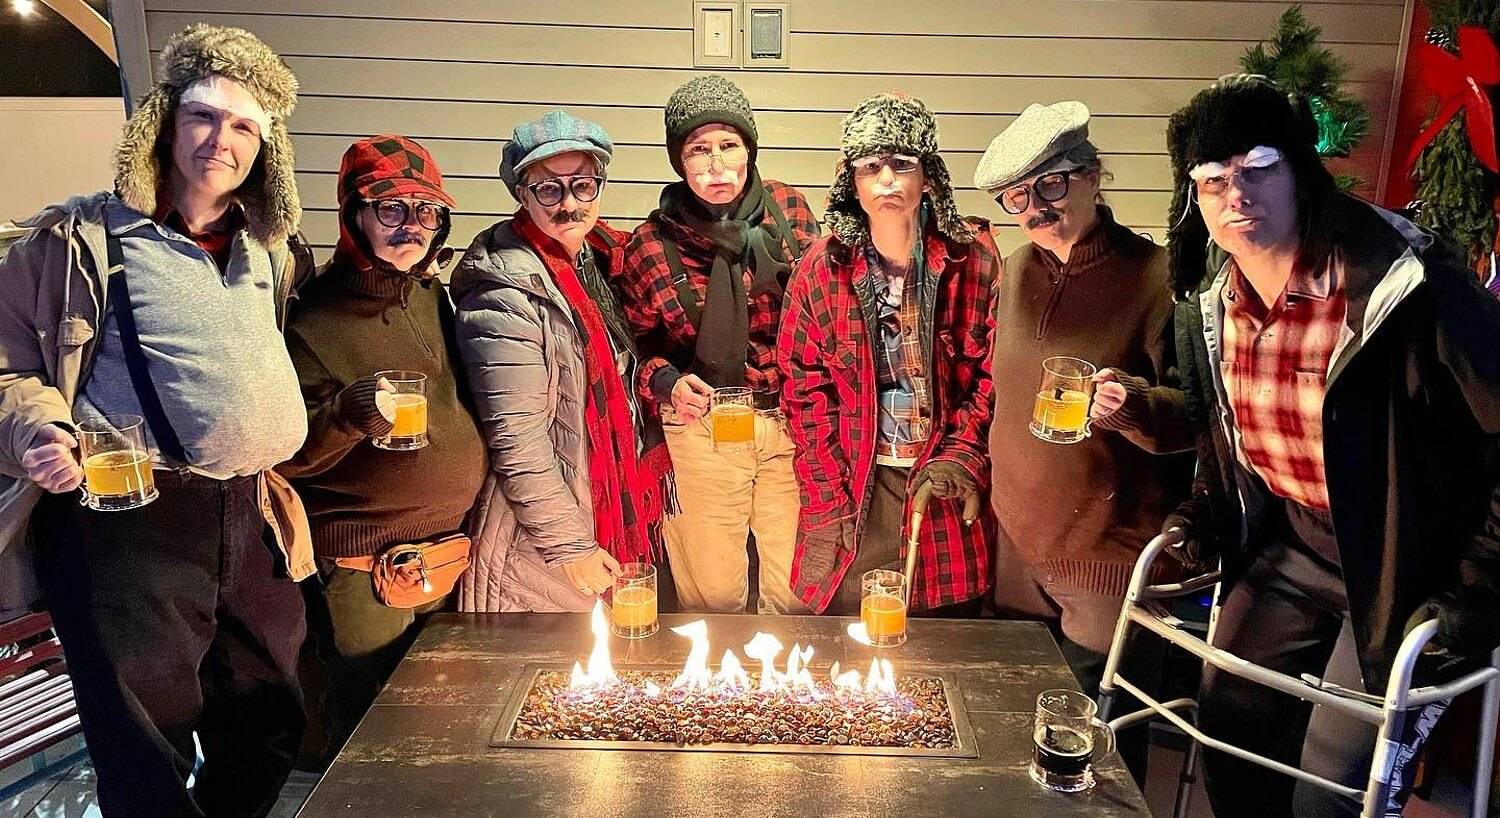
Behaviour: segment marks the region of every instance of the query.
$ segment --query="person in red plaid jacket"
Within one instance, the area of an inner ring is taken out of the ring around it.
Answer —
[[[864,101],[843,121],[842,158],[826,207],[830,236],[815,244],[798,265],[790,284],[777,349],[783,404],[797,449],[795,463],[803,503],[791,580],[798,597],[815,611],[854,615],[860,608],[860,576],[869,569],[901,570],[913,495],[926,482],[934,491],[919,537],[917,569],[909,595],[912,609],[952,615],[976,614],[990,585],[995,523],[987,508],[975,521],[962,518],[965,501],[989,482],[986,436],[992,405],[989,353],[994,327],[993,302],[1002,265],[986,222],[958,215],[946,163],[938,156],[936,121],[920,99],[884,93]]]
[[[666,523],[666,545],[679,600],[686,610],[744,611],[749,599],[747,535],[753,532],[759,559],[759,610],[772,614],[801,611],[789,580],[799,501],[792,472],[792,447],[777,403],[778,379],[772,354],[785,285],[799,253],[816,239],[819,228],[804,197],[791,186],[761,179],[756,164],[758,134],[750,104],[738,87],[719,75],[706,75],[690,81],[674,92],[664,111],[669,160],[683,180],[663,188],[660,206],[637,228],[627,247],[623,276],[624,306],[638,340],[643,362],[635,382],[639,391],[659,404],[678,483],[690,489],[679,494],[680,513]],[[747,388],[753,397],[753,440],[731,447],[713,442],[707,419],[714,390],[727,387]]]

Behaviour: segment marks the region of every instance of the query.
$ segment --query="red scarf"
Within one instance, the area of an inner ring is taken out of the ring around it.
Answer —
[[[566,250],[537,226],[523,209],[514,215],[514,230],[540,257],[586,335],[584,359],[587,377],[585,420],[589,449],[589,470],[597,544],[621,562],[652,562],[653,532],[663,517],[665,487],[670,482],[670,461],[663,446],[638,458],[636,434],[626,386],[619,375],[603,315],[584,287]],[[587,237],[588,244],[610,259],[621,242],[608,242],[602,222]]]

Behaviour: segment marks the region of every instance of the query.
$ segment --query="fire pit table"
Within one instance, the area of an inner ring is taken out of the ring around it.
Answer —
[[[1028,776],[1034,703],[1042,689],[1077,686],[1047,629],[1039,624],[980,620],[910,620],[906,645],[877,651],[846,634],[849,618],[663,615],[661,631],[643,640],[595,639],[602,621],[583,614],[444,615],[434,616],[299,816],[642,816],[721,816],[725,818],[871,816],[1150,816],[1150,811],[1116,755],[1096,760],[1097,787],[1085,794],[1067,795],[1042,789]],[[670,630],[702,620],[694,638]],[[608,645],[612,665],[601,665],[599,640]]]

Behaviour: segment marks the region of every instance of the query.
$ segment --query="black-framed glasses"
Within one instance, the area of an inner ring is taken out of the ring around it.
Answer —
[[[447,208],[431,202],[418,202],[414,206],[398,199],[385,199],[365,202],[374,212],[378,222],[385,227],[394,228],[403,226],[414,215],[418,225],[429,230],[438,230],[448,216]]]
[[[545,207],[552,207],[562,202],[566,193],[570,193],[575,200],[581,203],[589,203],[597,199],[605,182],[604,177],[597,175],[580,175],[575,176],[551,178],[525,186],[539,204]]]
[[[1055,203],[1068,195],[1072,171],[1060,171],[1041,175],[1030,185],[1022,184],[1000,191],[994,198],[1004,211],[1015,216],[1024,213],[1030,206],[1033,194],[1041,203]]]
[[[853,160],[849,163],[856,177],[869,177],[877,175],[883,167],[890,167],[893,172],[899,174],[908,174],[916,171],[921,165],[920,158],[902,154],[877,154]]]

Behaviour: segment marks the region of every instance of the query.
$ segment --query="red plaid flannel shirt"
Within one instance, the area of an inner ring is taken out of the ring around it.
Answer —
[[[854,282],[868,274],[866,257],[829,237],[814,245],[798,265],[788,289],[776,360],[783,377],[782,403],[796,448],[794,465],[801,496],[797,544],[791,577],[793,589],[815,612],[825,610],[853,560],[870,499],[878,433],[878,397],[873,350]],[[933,434],[911,472],[913,476],[932,458],[956,462],[972,476],[982,493],[989,492],[987,433],[993,406],[990,353],[994,329],[994,301],[1002,267],[998,252],[984,224],[979,237],[971,246],[955,245],[930,230],[925,239],[927,263],[938,282],[932,368]],[[919,541],[918,568],[911,591],[913,609],[927,609],[976,598],[990,589],[995,523],[987,504],[973,526],[963,526],[961,502],[933,499],[927,510]],[[808,533],[853,520],[854,542],[839,543],[837,554],[808,554]],[[909,501],[903,517],[910,518]]]
[[[1324,462],[1322,413],[1326,375],[1346,317],[1347,303],[1343,273],[1337,260],[1316,273],[1296,270],[1276,302],[1268,310],[1236,264],[1230,261],[1229,280],[1222,293],[1224,312],[1222,373],[1237,432],[1237,454],[1242,463],[1259,475],[1273,492],[1309,508],[1328,510],[1330,506]]]
[[[673,222],[666,228],[651,218],[637,226],[626,249],[624,274],[620,280],[625,297],[623,306],[637,338],[642,358],[636,385],[643,396],[655,400],[649,389],[652,376],[669,364],[686,374],[693,361],[697,330],[683,308],[663,244],[664,236],[675,240],[691,287],[701,301],[707,291],[714,250],[710,241]],[[774,349],[784,296],[768,293],[749,300],[746,385],[757,390],[771,391],[779,387]],[[794,188],[777,181],[763,181],[763,185],[781,210],[804,253],[818,238],[819,226],[805,198]],[[744,275],[748,292],[753,272],[747,265]],[[768,213],[763,222],[775,224]]]

